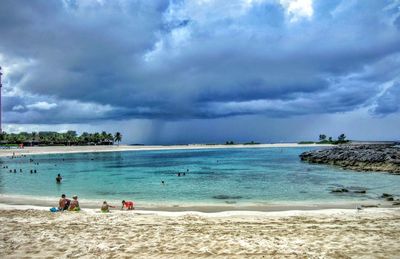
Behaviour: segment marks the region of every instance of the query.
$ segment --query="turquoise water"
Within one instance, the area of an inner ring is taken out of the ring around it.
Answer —
[[[384,192],[400,195],[400,176],[380,173],[361,173],[324,165],[316,165],[300,162],[298,154],[313,148],[244,148],[242,149],[218,149],[143,151],[46,155],[29,156],[15,159],[7,158],[0,158],[1,165],[0,182],[0,194],[33,196],[53,199],[65,193],[69,196],[76,194],[81,198],[95,201],[106,200],[114,201],[125,199],[134,200],[138,205],[173,204],[177,205],[212,204],[222,205],[231,204],[241,205],[256,204],[264,205],[277,203],[282,204],[289,202],[336,202],[357,201],[375,199]],[[329,191],[336,186],[367,188],[367,194],[333,194]],[[61,184],[56,184],[55,177],[59,172],[64,178]],[[185,176],[177,176],[177,172],[186,172]],[[9,173],[10,169],[17,169],[17,173]],[[37,173],[29,173],[36,168]]]

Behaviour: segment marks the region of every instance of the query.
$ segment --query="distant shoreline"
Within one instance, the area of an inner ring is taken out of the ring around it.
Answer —
[[[252,145],[248,144],[220,145],[193,144],[185,145],[173,145],[169,146],[155,145],[145,145],[141,146],[137,145],[133,146],[125,145],[118,145],[109,146],[111,145],[83,146],[55,146],[33,147],[26,147],[22,149],[0,149],[0,157],[12,156],[15,152],[15,155],[33,155],[56,154],[81,153],[106,152],[136,151],[147,151],[170,150],[184,150],[207,149],[222,149],[245,148],[277,148],[300,147],[328,147],[333,145],[327,144],[308,144],[286,143],[276,143],[274,144],[256,144]]]

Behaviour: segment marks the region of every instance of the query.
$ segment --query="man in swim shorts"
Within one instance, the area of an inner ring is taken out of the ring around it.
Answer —
[[[125,208],[128,210],[133,210],[134,208],[134,203],[131,201],[127,201],[123,200],[122,202],[122,206],[121,210],[123,210]]]
[[[59,210],[62,211],[66,210],[68,209],[70,204],[70,200],[66,198],[66,195],[64,194],[62,194],[60,199],[59,202]]]

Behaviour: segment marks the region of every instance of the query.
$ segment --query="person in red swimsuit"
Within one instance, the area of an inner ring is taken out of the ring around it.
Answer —
[[[123,210],[125,208],[128,210],[133,210],[134,208],[134,203],[131,201],[127,201],[123,200],[122,202],[122,206],[121,210]]]

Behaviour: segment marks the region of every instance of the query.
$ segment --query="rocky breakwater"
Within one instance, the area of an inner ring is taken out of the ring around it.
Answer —
[[[346,145],[341,145],[326,149],[310,151],[300,154],[300,159],[311,163],[326,164],[339,166],[345,169],[348,169],[360,171],[378,171],[391,173],[400,175],[400,147],[395,144],[348,144]]]

